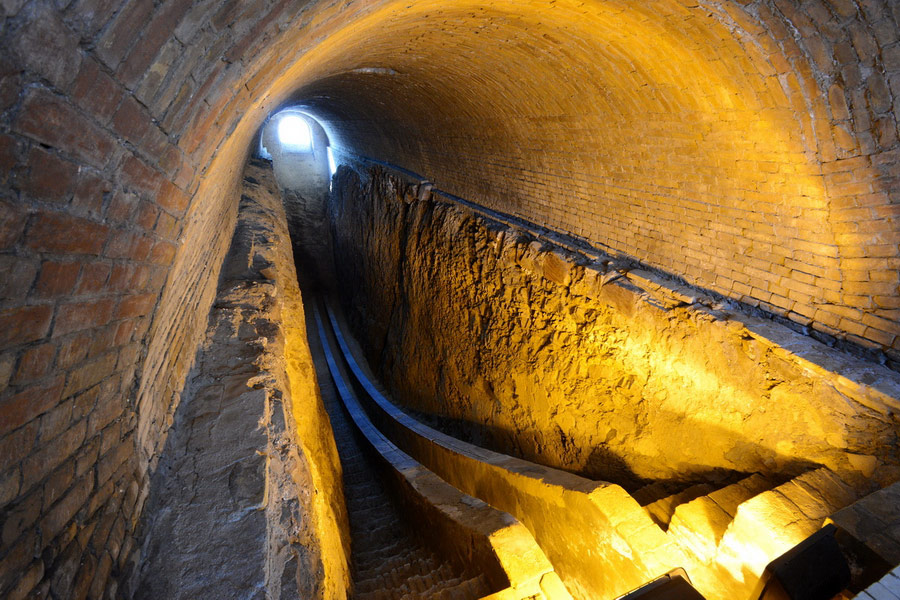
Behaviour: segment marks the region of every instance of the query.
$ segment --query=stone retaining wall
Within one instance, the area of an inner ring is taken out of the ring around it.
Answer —
[[[530,233],[489,220],[376,171],[363,183],[349,168],[340,170],[332,205],[338,279],[350,318],[372,364],[399,401],[418,411],[440,416],[441,426],[473,441],[544,464],[635,487],[642,480],[711,480],[751,471],[787,477],[821,464],[856,481],[872,477],[884,484],[898,477],[897,415],[900,379],[895,372],[834,350],[775,323],[740,313],[659,275],[628,269],[610,260],[592,260],[536,240]]]

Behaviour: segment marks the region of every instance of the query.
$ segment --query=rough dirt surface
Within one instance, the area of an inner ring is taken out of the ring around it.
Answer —
[[[612,260],[592,260],[544,243],[521,230],[484,218],[457,204],[432,198],[427,189],[411,187],[376,169],[364,174],[342,167],[335,181],[331,218],[339,285],[347,313],[374,369],[404,406],[434,417],[431,423],[476,443],[538,462],[621,484],[632,490],[647,480],[720,481],[753,472],[789,477],[821,464],[852,478],[875,478],[880,486],[897,478],[897,410],[900,391],[897,374],[877,364],[865,364],[778,325],[731,312],[703,297],[702,290],[685,288],[673,293],[659,277],[622,267]]]
[[[142,559],[134,583],[133,598],[264,598],[274,600],[297,598],[346,598],[349,585],[347,520],[340,485],[340,467],[327,418],[321,403],[303,324],[304,319],[284,213],[270,170],[251,165],[246,170],[238,224],[223,269],[205,343],[199,353],[152,484],[143,527]]]

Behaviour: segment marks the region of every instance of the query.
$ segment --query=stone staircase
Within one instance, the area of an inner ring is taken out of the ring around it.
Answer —
[[[358,364],[354,372],[359,388],[369,394],[368,409],[388,437],[456,485],[501,507],[508,497],[490,493],[497,485],[519,496],[504,509],[512,511],[528,504],[538,515],[543,513],[539,497],[552,498],[556,486],[561,490],[570,509],[577,505],[588,514],[590,505],[578,503],[584,493],[599,510],[596,528],[605,518],[604,533],[635,564],[643,560],[644,571],[664,573],[668,569],[685,567],[694,586],[706,597],[748,600],[759,597],[761,577],[768,564],[822,528],[828,518],[872,491],[851,485],[826,467],[814,468],[787,481],[754,473],[728,483],[700,483],[654,482],[629,495],[616,485],[590,481],[465,443],[417,422],[392,405],[366,367]],[[616,597],[603,591],[599,596],[578,587],[586,578],[569,570],[564,578],[576,597]],[[538,540],[554,541],[539,531],[541,523],[524,510],[515,515],[532,528]],[[555,511],[556,528],[562,527],[567,516]],[[553,553],[547,554],[561,574],[565,574]],[[616,566],[617,575],[624,577],[625,564]],[[358,351],[344,347],[348,360]],[[336,331],[339,327],[335,314],[331,315]],[[598,554],[608,548],[593,546]],[[616,560],[607,552],[604,559]]]
[[[490,590],[483,576],[478,573],[463,573],[457,566],[436,554],[423,538],[428,532],[414,532],[404,518],[386,487],[379,467],[365,452],[358,435],[341,406],[332,383],[327,377],[320,376],[319,381],[324,403],[330,418],[343,469],[344,489],[351,530],[351,567],[355,600],[410,600],[416,598],[430,598],[451,600],[474,600],[488,594]],[[314,342],[314,357],[321,353]]]
[[[734,518],[740,504],[774,487],[775,482],[759,474],[754,474],[735,483],[694,498],[673,507],[668,525],[668,535],[673,539],[689,554],[695,557],[698,562],[708,562],[714,559],[718,545]]]

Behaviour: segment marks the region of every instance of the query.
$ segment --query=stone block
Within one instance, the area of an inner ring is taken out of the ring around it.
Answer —
[[[83,254],[98,255],[105,244],[109,228],[105,225],[77,217],[62,214],[44,213],[38,216],[27,232],[27,246],[35,251],[75,254]]]
[[[128,50],[134,43],[137,37],[136,32],[142,31],[153,11],[153,1],[145,0],[128,4],[118,14],[99,40],[96,49],[97,54],[108,67],[115,70]]]
[[[100,129],[73,107],[47,90],[37,87],[28,92],[14,125],[15,130],[38,141],[59,149],[77,159],[82,160],[95,167],[102,168],[106,165],[116,146],[115,142],[109,134]],[[70,232],[78,231],[73,227]]]
[[[95,328],[106,324],[112,319],[115,300],[108,298],[65,304],[59,307],[54,325],[53,337],[58,337],[83,330]]]
[[[53,365],[53,361],[56,354],[57,347],[53,344],[45,343],[30,348],[23,353],[20,359],[13,381],[18,384],[33,381],[42,377],[48,373]]]
[[[41,298],[55,298],[71,294],[77,280],[81,266],[81,262],[68,262],[46,261],[41,264],[41,269],[33,292],[34,296]]]
[[[14,34],[12,48],[27,68],[43,76],[60,89],[67,89],[77,73],[81,57],[78,47],[79,39],[63,22],[59,13],[44,5],[35,5],[32,13],[27,16],[24,27]]]
[[[54,406],[59,402],[64,379],[62,375],[47,383],[33,386],[0,402],[0,435],[4,435],[30,422]]]
[[[29,154],[27,163],[29,167],[28,175],[24,177],[18,187],[32,198],[58,204],[65,204],[69,201],[71,192],[74,186],[79,167],[71,162],[62,159],[54,153],[38,148],[32,148]]]
[[[73,425],[63,433],[55,438],[39,445],[36,450],[23,461],[23,479],[22,490],[28,490],[46,477],[58,466],[74,455],[84,440],[85,425],[83,421]]]

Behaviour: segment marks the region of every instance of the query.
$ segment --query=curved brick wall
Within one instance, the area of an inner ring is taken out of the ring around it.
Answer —
[[[257,127],[271,110],[289,99],[303,99],[322,119],[336,143],[419,172],[447,191],[561,230],[823,331],[898,356],[898,332],[897,117],[896,95],[900,92],[900,8],[888,0],[810,0],[799,10],[794,2],[661,0],[645,11],[638,2],[575,3],[452,2],[353,2],[85,0],[66,2],[3,0],[0,4],[0,270],[0,596],[48,588],[58,596],[100,595],[129,559],[131,533],[206,318],[237,207],[236,183]]]

